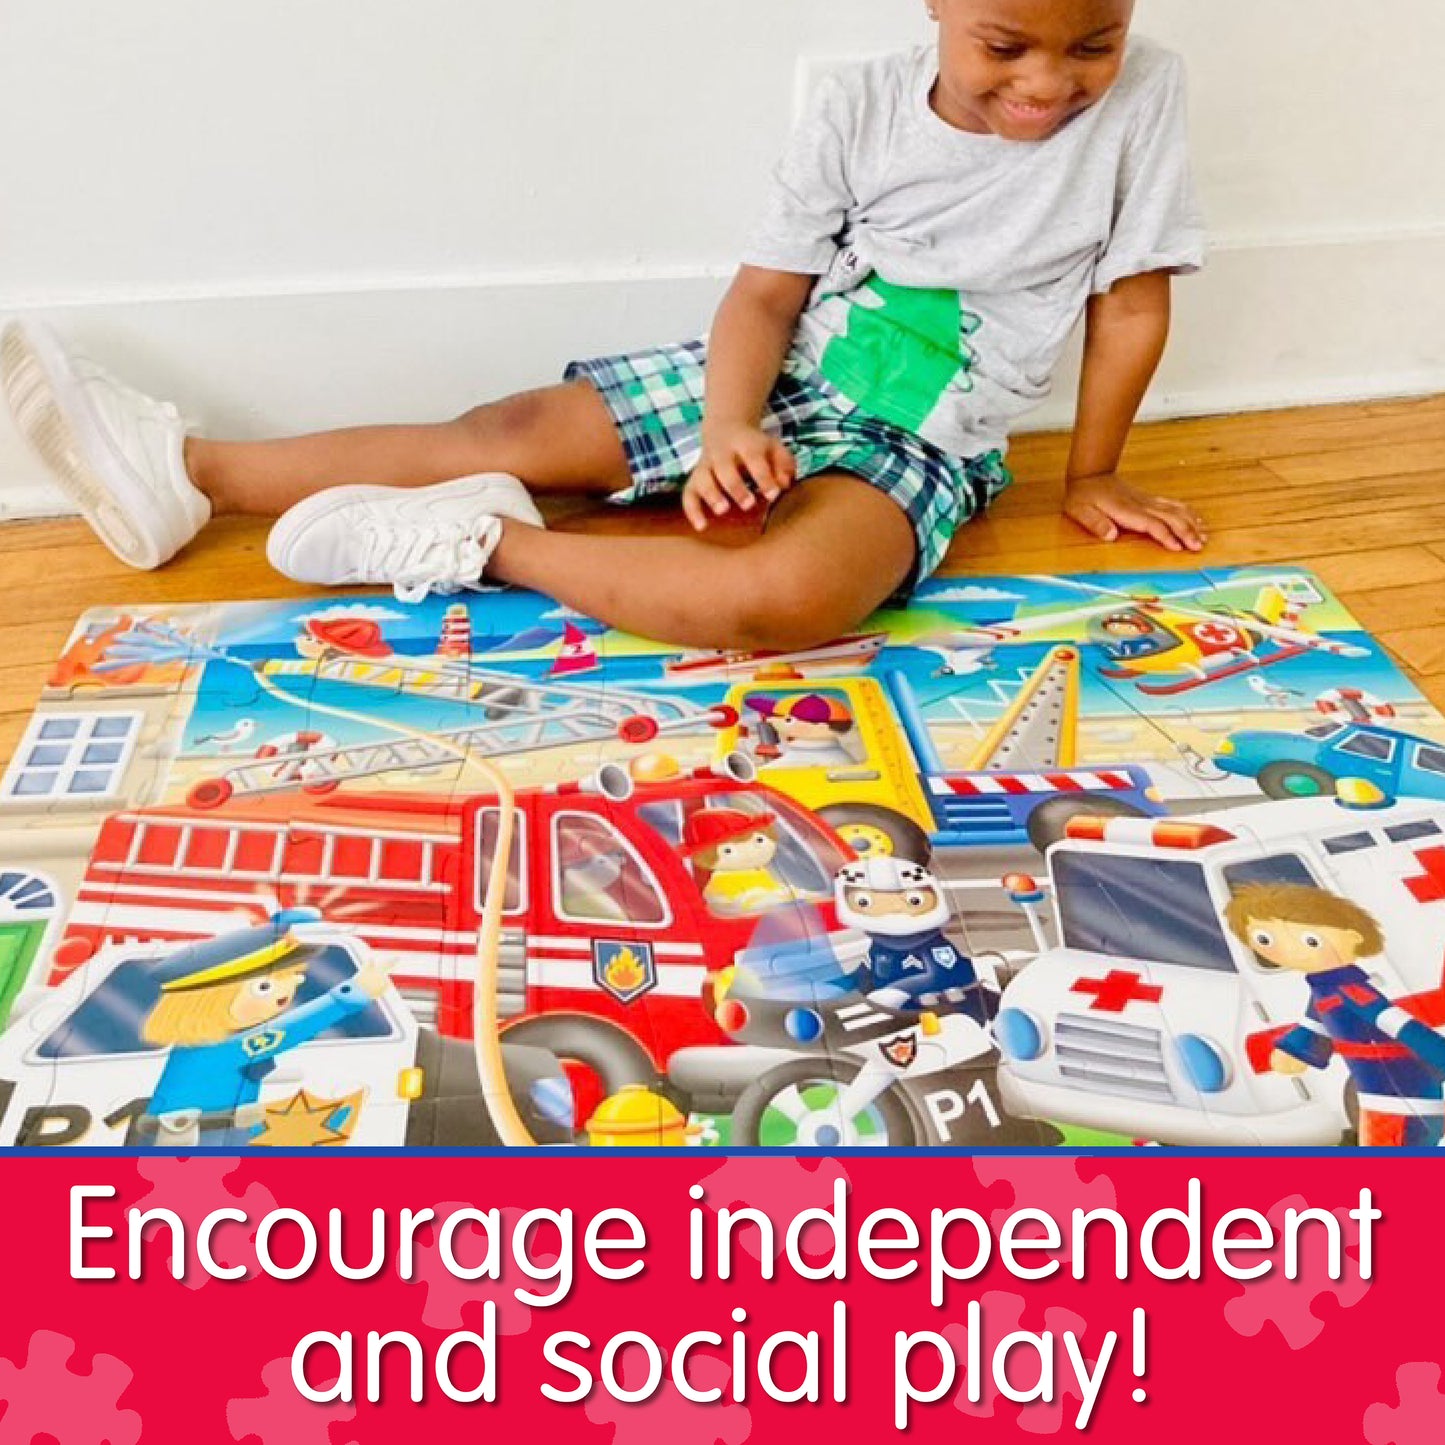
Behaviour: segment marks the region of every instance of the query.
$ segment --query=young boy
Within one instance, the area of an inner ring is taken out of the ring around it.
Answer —
[[[1188,506],[1136,492],[1115,475],[1126,436],[1168,336],[1170,274],[1198,268],[1203,246],[1188,179],[1182,67],[1175,57],[1129,32],[1133,0],[930,0],[938,45],[854,67],[821,84],[779,165],[762,219],[706,341],[572,364],[564,384],[480,407],[444,425],[356,429],[279,441],[228,444],[186,435],[175,409],[142,396],[66,352],[39,327],[11,327],[0,344],[0,376],[20,426],[110,549],[136,567],[159,566],[220,511],[280,516],[267,549],[272,565],[296,580],[321,584],[394,583],[404,598],[475,585],[482,577],[534,588],[613,626],[688,647],[801,648],[844,634],[883,601],[936,569],[957,527],[985,508],[1010,480],[1002,456],[1013,422],[1042,398],[1068,333],[1087,312],[1087,342],[1064,512],[1100,539],[1144,532],[1170,551],[1199,550],[1204,527]],[[767,527],[746,546],[719,550],[695,538],[622,538],[547,532],[529,495],[570,490],[630,500],[674,491],[697,532],[728,512],[767,513]]]

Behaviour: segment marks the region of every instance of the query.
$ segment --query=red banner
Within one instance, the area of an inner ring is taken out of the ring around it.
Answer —
[[[1295,1438],[1408,1445],[1445,1439],[1444,1349],[1434,1302],[1445,1285],[1434,1157],[1346,1153],[1328,1157],[1106,1156],[718,1157],[680,1150],[667,1156],[557,1154],[239,1159],[225,1156],[19,1157],[7,1160],[2,1212],[12,1251],[0,1324],[0,1441],[256,1441],[288,1445],[474,1440],[486,1434],[636,1445],[791,1440],[803,1429],[845,1440],[980,1440],[1085,1432],[1112,1442]]]

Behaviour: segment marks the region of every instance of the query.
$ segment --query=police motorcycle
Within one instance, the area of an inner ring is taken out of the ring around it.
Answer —
[[[906,858],[880,856],[847,864],[836,876],[835,897],[839,921],[868,937],[868,961],[849,972],[835,952],[804,938],[794,949],[745,950],[728,979],[720,980],[714,1018],[736,1043],[750,1050],[761,1068],[736,1098],[731,1115],[731,1144],[795,1148],[1024,1145],[1055,1143],[1059,1136],[1048,1125],[1007,1115],[994,1077],[999,1059],[989,1028],[999,994],[977,978],[973,964],[943,934],[950,912],[937,878]]]

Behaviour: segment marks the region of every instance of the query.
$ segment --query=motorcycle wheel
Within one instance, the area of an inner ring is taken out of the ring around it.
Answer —
[[[732,1115],[732,1142],[737,1145],[785,1148],[912,1147],[917,1141],[911,1115],[892,1085],[851,1118],[845,1120],[839,1108],[839,1098],[858,1072],[857,1063],[831,1058],[800,1058],[777,1066],[761,1076],[740,1095]]]

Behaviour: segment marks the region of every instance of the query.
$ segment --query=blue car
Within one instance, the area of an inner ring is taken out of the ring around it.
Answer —
[[[1240,731],[1222,742],[1215,756],[1216,766],[1233,775],[1255,778],[1264,794],[1276,800],[1334,794],[1340,778],[1363,778],[1394,798],[1404,796],[1445,801],[1445,746],[1417,736],[1366,723],[1332,722],[1309,728],[1303,734],[1269,731]]]

